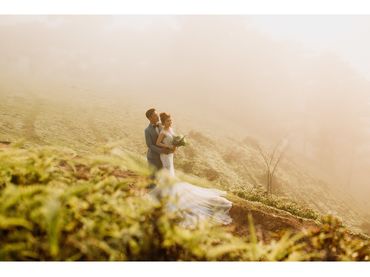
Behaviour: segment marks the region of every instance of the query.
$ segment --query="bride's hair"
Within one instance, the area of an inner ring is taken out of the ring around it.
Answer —
[[[164,124],[167,119],[171,117],[170,114],[163,112],[161,113],[160,114],[160,119],[162,124]]]

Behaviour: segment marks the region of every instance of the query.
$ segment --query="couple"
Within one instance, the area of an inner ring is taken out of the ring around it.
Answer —
[[[166,187],[158,186],[149,193],[156,198],[168,197],[175,200],[168,205],[169,211],[179,211],[183,219],[181,223],[182,227],[192,227],[203,220],[209,220],[214,223],[228,225],[232,220],[229,214],[232,204],[230,201],[225,198],[226,192],[215,189],[209,189],[193,185],[186,182],[178,182]],[[174,154],[177,148],[171,144],[175,135],[172,129],[172,120],[170,115],[166,113],[161,113],[159,117],[157,111],[153,108],[146,111],[146,116],[150,123],[145,130],[145,138],[148,149],[147,155],[148,163],[153,166],[158,170],[162,169],[167,172],[171,177],[175,177],[174,162]],[[160,125],[159,118],[162,120]]]
[[[155,109],[151,108],[146,112],[146,116],[150,122],[149,126],[145,130],[145,138],[148,149],[147,157],[149,164],[153,165],[157,170],[164,168],[168,170],[171,176],[175,176],[173,158],[176,147],[172,145],[172,141],[174,136],[174,133],[172,129],[172,120],[170,115],[166,113],[160,113],[160,119],[162,124],[159,123],[159,118],[158,114]]]

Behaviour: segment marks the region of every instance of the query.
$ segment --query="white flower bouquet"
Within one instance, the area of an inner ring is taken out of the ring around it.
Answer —
[[[174,136],[172,143],[174,147],[186,146],[188,144],[186,139],[185,136],[177,135],[178,136]]]

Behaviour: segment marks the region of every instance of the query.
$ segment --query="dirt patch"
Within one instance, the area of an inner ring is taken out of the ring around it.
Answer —
[[[252,203],[248,201],[237,201],[233,200],[233,205],[230,211],[230,216],[232,217],[233,221],[229,228],[235,234],[239,236],[248,236],[249,232],[248,214],[252,215],[258,238],[265,241],[269,241],[278,234],[288,230],[294,233],[306,229],[319,228],[317,224],[314,221],[297,217],[281,211],[276,211],[267,207],[261,207],[257,204]]]
[[[0,141],[0,148],[8,148],[11,143],[12,142],[6,141]]]

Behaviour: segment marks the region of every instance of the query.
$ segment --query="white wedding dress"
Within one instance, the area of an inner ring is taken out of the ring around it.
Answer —
[[[163,167],[164,168],[168,170],[170,175],[173,176],[175,176],[174,166],[174,162],[173,157],[174,159],[174,155],[173,153],[167,154],[162,154],[164,153],[160,154],[160,157]],[[164,133],[164,137],[162,141],[162,143],[168,145],[172,145],[174,134],[173,130],[171,128],[167,131],[163,129],[162,128],[161,133]]]
[[[156,199],[167,198],[168,202],[167,208],[169,212],[176,212],[181,216],[182,220],[180,224],[184,227],[193,227],[202,221],[206,220],[216,224],[226,225],[232,222],[229,212],[233,203],[225,198],[227,192],[216,189],[205,188],[193,185],[187,182],[174,182],[175,178],[175,174],[173,158],[174,154],[171,154],[161,154],[160,156],[163,166],[163,171],[164,171],[157,187],[150,192],[150,195]],[[172,130],[167,131],[163,130],[161,131],[166,133],[162,142],[168,145],[171,145],[174,134]]]

